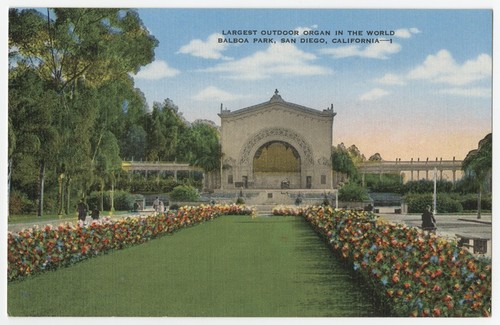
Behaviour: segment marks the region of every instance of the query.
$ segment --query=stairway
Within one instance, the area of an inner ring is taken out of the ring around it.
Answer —
[[[256,210],[257,217],[258,216],[272,216],[272,210],[274,206],[277,206],[274,204],[270,205],[253,205],[253,206]]]

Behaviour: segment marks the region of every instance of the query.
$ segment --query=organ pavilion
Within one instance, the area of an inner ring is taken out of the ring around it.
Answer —
[[[332,176],[331,157],[333,122],[335,114],[332,107],[322,111],[284,101],[277,90],[270,100],[256,105],[232,111],[221,108],[220,114],[221,126],[222,164],[220,186],[221,190],[248,189],[332,189]]]

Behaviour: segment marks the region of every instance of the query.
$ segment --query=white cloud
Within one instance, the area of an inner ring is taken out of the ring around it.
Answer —
[[[437,84],[451,85],[456,87],[441,89],[438,93],[456,96],[471,97],[491,97],[491,89],[484,87],[474,87],[474,83],[491,78],[492,60],[490,56],[486,54],[480,54],[475,58],[466,61],[462,64],[457,63],[449,51],[445,50],[440,50],[436,54],[428,55],[424,62],[404,74],[387,73],[380,78],[373,80],[378,83],[388,85],[404,85],[411,81],[419,80]]]
[[[491,89],[486,87],[475,87],[471,88],[453,88],[443,89],[439,91],[439,93],[458,96],[469,97],[478,97],[487,98],[491,97]]]
[[[383,77],[376,79],[375,78],[375,82],[388,85],[405,85],[406,83],[406,81],[404,79],[404,77],[402,77],[396,74],[390,73],[388,73],[383,76]]]
[[[417,34],[421,32],[420,31],[418,28],[402,28],[395,31],[395,37],[404,38],[410,38],[413,34]]]
[[[351,57],[355,56],[364,58],[381,59],[388,59],[390,55],[398,53],[401,49],[400,45],[396,43],[384,42],[378,43],[373,43],[363,48],[358,45],[353,45],[335,48],[322,49],[319,53],[333,56],[335,58],[344,58]]]
[[[375,88],[361,95],[359,98],[362,101],[371,101],[379,99],[386,96],[390,94],[390,92],[380,88]]]
[[[191,40],[189,43],[181,47],[177,53],[188,54],[197,57],[208,59],[231,59],[227,57],[222,55],[222,52],[226,50],[229,45],[226,43],[219,43],[217,39],[225,37],[219,33],[214,33],[209,36],[206,41],[198,39]]]
[[[317,29],[318,27],[318,25],[313,25],[309,27],[299,27],[295,28],[295,31],[298,31],[299,36],[303,35],[305,31],[312,31],[313,29]]]
[[[245,97],[243,96],[230,93],[213,86],[210,86],[206,88],[197,93],[193,98],[194,100],[201,101],[210,100],[225,101],[229,101],[239,99]]]
[[[364,49],[363,53],[363,57],[378,59],[388,59],[390,54],[391,55],[397,53],[401,50],[401,46],[399,44],[395,43],[383,42],[384,43],[379,43],[371,44]]]
[[[319,50],[321,54],[329,55],[335,58],[339,58],[356,57],[378,59],[389,59],[390,56],[400,52],[402,48],[400,44],[393,42],[383,41],[379,41],[379,43],[371,43],[364,47],[358,44],[349,45],[347,46],[323,49]],[[410,38],[414,34],[420,33],[419,28],[402,28],[395,30],[394,36],[400,38]]]
[[[221,63],[211,68],[206,69],[202,71],[221,73],[231,79],[246,80],[258,80],[267,79],[277,75],[289,75],[300,76],[323,75],[332,73],[331,69],[311,63],[317,59],[315,55],[298,49],[294,44],[271,44],[266,50],[257,52],[247,57],[234,61]]]
[[[468,84],[491,77],[492,61],[491,57],[486,54],[481,54],[475,59],[466,61],[463,65],[457,64],[451,53],[446,50],[441,50],[434,55],[429,55],[422,64],[409,72],[407,77],[410,79],[428,80],[437,83],[442,83],[459,86]]]
[[[139,79],[157,80],[170,77],[173,77],[179,74],[181,72],[179,70],[169,67],[165,61],[160,60],[156,60],[140,69],[140,71],[134,76]]]

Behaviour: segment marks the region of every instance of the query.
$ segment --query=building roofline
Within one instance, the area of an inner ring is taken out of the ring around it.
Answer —
[[[315,115],[319,117],[332,117],[337,114],[333,111],[333,105],[329,108],[322,111],[297,104],[285,101],[281,97],[276,89],[274,96],[268,101],[258,104],[250,106],[233,111],[228,110],[221,107],[221,111],[218,115],[222,118],[229,117],[237,117],[260,109],[269,106],[273,104],[277,104],[280,106],[286,107],[303,112],[306,112],[310,114]]]

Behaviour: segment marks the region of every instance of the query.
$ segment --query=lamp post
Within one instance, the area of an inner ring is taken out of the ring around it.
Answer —
[[[434,168],[434,184],[433,201],[433,214],[435,215],[437,211],[437,207],[436,209],[437,203],[437,168]]]
[[[338,209],[338,187],[335,192],[335,208]]]

